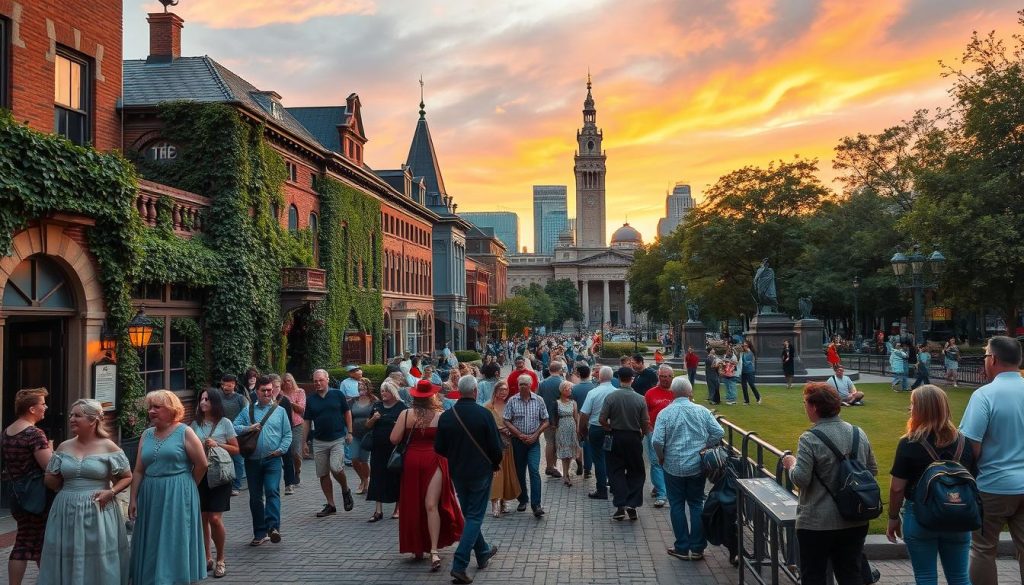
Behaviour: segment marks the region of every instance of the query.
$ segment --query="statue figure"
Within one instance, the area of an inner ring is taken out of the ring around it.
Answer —
[[[686,303],[687,315],[687,322],[691,323],[700,322],[700,303],[695,299],[689,301]]]
[[[800,297],[798,301],[799,316],[801,320],[806,319],[812,319],[812,301],[810,297]]]
[[[778,299],[776,289],[774,270],[769,265],[769,258],[764,258],[760,266],[755,273],[753,281],[753,293],[757,306],[757,310],[758,314],[778,314]]]

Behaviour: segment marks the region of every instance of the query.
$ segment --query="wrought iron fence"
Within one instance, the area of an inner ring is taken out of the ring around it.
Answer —
[[[848,369],[856,370],[861,372],[889,376],[893,373],[889,363],[889,357],[884,355],[857,353],[841,353],[840,357],[844,366]],[[982,359],[976,356],[968,356],[960,358],[957,378],[960,383],[968,385],[981,385],[987,382]],[[933,383],[944,379],[946,372],[942,358],[933,356],[929,368],[929,375]],[[913,370],[911,370],[911,379],[913,379]]]

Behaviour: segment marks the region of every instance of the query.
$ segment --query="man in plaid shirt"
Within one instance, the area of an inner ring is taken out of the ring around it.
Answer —
[[[518,377],[517,382],[519,394],[509,397],[504,410],[504,418],[512,436],[511,440],[517,475],[522,488],[519,498],[518,511],[525,511],[527,504],[526,484],[525,479],[527,466],[530,474],[529,501],[535,518],[541,518],[545,513],[541,505],[540,450],[538,439],[549,424],[547,407],[543,399],[531,391],[533,380],[529,375],[523,374]]]

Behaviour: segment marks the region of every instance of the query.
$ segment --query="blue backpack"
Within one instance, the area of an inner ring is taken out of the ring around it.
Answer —
[[[815,435],[831,450],[837,462],[838,470],[838,485],[834,492],[815,470],[815,475],[835,502],[841,517],[851,522],[872,520],[882,514],[882,505],[880,489],[875,478],[862,462],[857,459],[860,432],[857,426],[852,426],[853,435],[850,454],[843,454],[829,438],[819,429],[809,430]]]
[[[924,471],[916,484],[913,500],[914,504],[914,514],[919,524],[925,528],[935,531],[953,531],[960,532],[976,530],[982,526],[982,504],[979,491],[974,477],[960,462],[965,446],[965,437],[959,433],[955,453],[952,459],[941,459],[926,439],[919,443],[934,460]]]

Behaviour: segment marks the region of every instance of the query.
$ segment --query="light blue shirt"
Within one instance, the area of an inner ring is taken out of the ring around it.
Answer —
[[[247,459],[258,460],[263,459],[275,450],[286,454],[292,441],[291,425],[284,408],[276,408],[262,428],[258,439],[257,450]],[[254,403],[254,421],[250,420],[248,407],[244,408],[234,420],[234,427],[236,434],[241,434],[255,422],[260,422],[268,410],[274,403],[270,402],[267,406],[262,406],[258,403]]]
[[[906,372],[908,355],[904,350],[894,349],[890,355],[890,368],[894,373]]]
[[[855,386],[851,378],[844,374],[841,378],[837,378],[837,376],[833,375],[826,380],[828,384],[833,386],[837,391],[843,401],[845,401],[853,390]]]
[[[1024,433],[1024,379],[1017,372],[1005,372],[997,375],[990,383],[979,388],[971,396],[960,425],[960,431],[970,440],[981,443],[981,456],[978,462],[977,486],[983,492],[1000,495],[1015,495],[1024,494],[1024,442],[1020,441]]]
[[[601,411],[606,397],[618,389],[609,382],[600,384],[589,391],[580,410],[581,413],[589,416],[589,422],[590,426],[600,426],[599,420]]]
[[[350,377],[341,381],[341,390],[346,398],[355,398],[359,396],[359,382]]]
[[[748,351],[741,354],[742,372],[749,373],[755,373],[755,355],[752,351]]]
[[[665,472],[677,477],[690,477],[701,473],[700,451],[709,445],[716,443],[724,437],[724,430],[708,409],[694,403],[687,398],[681,397],[675,399],[672,403],[659,413],[656,420],[652,437],[652,444],[656,452],[662,452],[664,456],[663,468]]]
[[[478,390],[477,403],[483,405],[491,399],[494,387],[498,380],[499,379],[485,379],[478,381]]]

